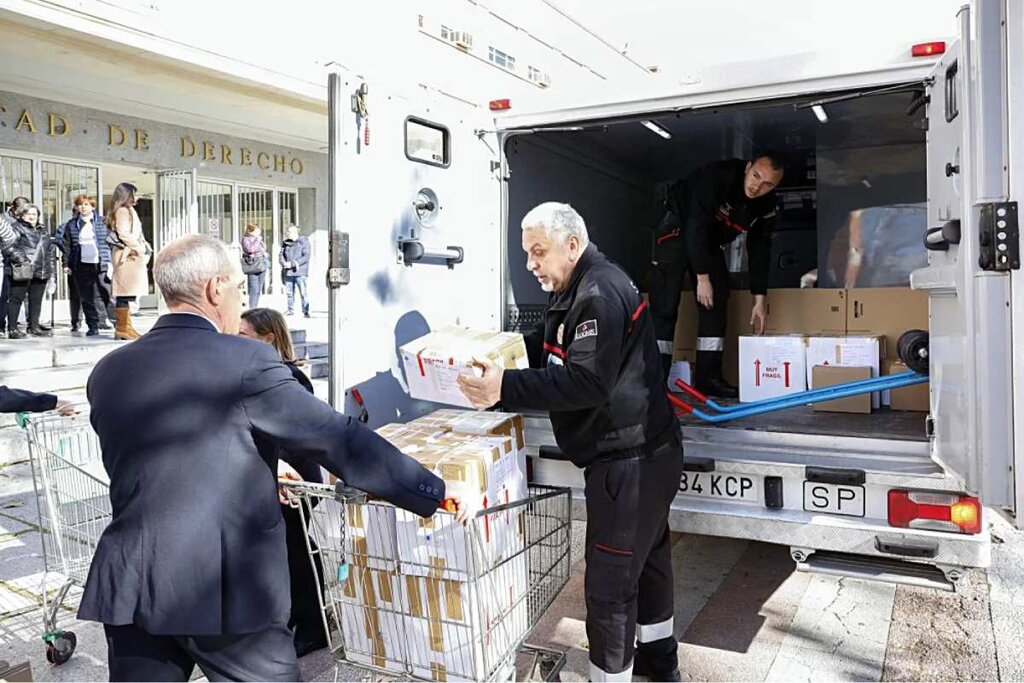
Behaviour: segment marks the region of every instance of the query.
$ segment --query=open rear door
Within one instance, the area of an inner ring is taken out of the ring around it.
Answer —
[[[496,331],[501,325],[500,276],[500,192],[495,135],[487,110],[439,95],[434,100],[420,87],[406,97],[343,70],[330,75],[331,121],[332,229],[348,233],[350,282],[332,293],[332,404],[354,410],[350,388],[357,387],[367,406],[371,427],[429,411],[431,405],[407,398],[397,348],[442,325],[455,323]]]
[[[999,0],[980,0],[973,9],[963,8],[959,15],[959,37],[934,70],[928,93],[928,227],[929,266],[912,274],[912,287],[929,292],[932,457],[961,481],[966,490],[980,495],[986,506],[1013,506],[1013,414],[1010,375],[1012,368],[1010,274],[1014,269],[1016,246],[1009,241],[1011,218],[1006,200],[1004,76]]]

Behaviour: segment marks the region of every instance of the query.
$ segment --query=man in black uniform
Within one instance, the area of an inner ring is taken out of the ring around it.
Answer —
[[[527,266],[550,296],[545,317],[543,341],[537,336],[530,345],[531,370],[503,370],[494,363],[482,361],[483,377],[460,376],[460,386],[476,408],[489,408],[500,401],[506,410],[548,410],[556,440],[564,454],[585,472],[587,520],[585,587],[591,680],[629,680],[634,670],[655,680],[679,680],[676,640],[673,633],[673,583],[667,515],[679,483],[683,465],[679,426],[668,402],[652,322],[638,289],[621,269],[609,261],[589,241],[584,221],[570,205],[551,202],[535,207],[523,220],[522,247],[528,253]]]
[[[666,193],[666,213],[656,231],[650,290],[651,312],[666,374],[671,364],[675,324],[684,277],[689,270],[698,305],[698,334],[696,348],[695,386],[705,394],[734,399],[739,392],[722,377],[722,359],[726,329],[730,277],[722,249],[742,234],[747,234],[748,267],[754,303],[750,323],[756,333],[763,333],[767,321],[766,302],[767,279],[770,262],[770,242],[776,211],[774,191],[782,179],[784,169],[780,154],[767,152],[750,161],[735,159],[709,164],[671,186]]]

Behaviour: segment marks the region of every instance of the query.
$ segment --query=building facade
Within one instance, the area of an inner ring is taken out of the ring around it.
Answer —
[[[118,182],[133,182],[140,190],[139,214],[154,247],[183,232],[208,232],[236,246],[246,225],[257,223],[275,254],[287,227],[296,224],[314,245],[310,287],[314,308],[326,308],[325,272],[327,215],[326,69],[335,63],[410,92],[426,89],[482,109],[490,99],[509,98],[522,103],[556,90],[646,75],[644,70],[545,0],[527,2],[454,0],[418,3],[386,0],[352,13],[344,7],[326,10],[314,0],[297,0],[264,10],[232,0],[212,4],[189,0],[0,0],[0,204],[25,195],[43,208],[43,220],[54,229],[69,218],[72,198],[81,192],[98,197],[102,211]],[[276,262],[265,287],[271,296],[281,292]],[[57,298],[66,296],[64,283],[59,283]]]

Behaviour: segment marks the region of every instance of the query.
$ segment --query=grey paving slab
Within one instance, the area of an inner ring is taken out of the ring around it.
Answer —
[[[901,586],[896,593],[882,680],[907,680],[997,680],[998,671],[988,595],[988,585],[984,572],[970,571],[961,582],[957,593]]]
[[[775,661],[767,676],[768,681],[813,680],[865,680],[876,681],[881,678],[896,589],[893,585],[827,576],[814,576],[794,617]]]

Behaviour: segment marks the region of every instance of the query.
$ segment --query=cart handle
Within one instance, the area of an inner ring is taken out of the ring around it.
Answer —
[[[675,381],[675,385],[681,390],[702,404],[707,404],[708,400],[708,397],[681,379],[677,378]]]
[[[694,407],[671,393],[667,393],[668,399],[672,405],[688,414],[694,412]]]

